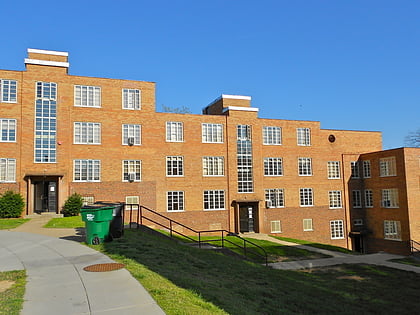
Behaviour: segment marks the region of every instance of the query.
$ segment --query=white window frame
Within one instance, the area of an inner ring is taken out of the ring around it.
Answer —
[[[344,224],[343,220],[331,220],[330,223],[330,233],[331,239],[344,239]]]
[[[313,228],[313,219],[303,219],[303,231],[311,231],[315,230]]]
[[[133,182],[140,182],[141,180],[142,161],[140,160],[123,160],[122,163],[122,181],[125,182],[130,182],[129,174],[131,173],[135,174]]]
[[[365,207],[368,208],[373,208],[373,191],[371,189],[368,189],[364,190],[364,197]]]
[[[340,169],[340,161],[328,161],[327,164],[327,173],[328,179],[339,179],[341,178]]]
[[[284,208],[285,206],[285,198],[284,189],[282,188],[276,188],[274,189],[265,189],[265,199],[267,208]]]
[[[282,233],[281,222],[280,220],[274,220],[270,221],[270,233]]]
[[[312,170],[312,159],[308,157],[299,157],[298,160],[298,172],[299,176],[311,176],[313,175]]]
[[[224,143],[223,126],[222,124],[206,123],[202,123],[202,143]]]
[[[224,157],[218,156],[205,156],[202,158],[203,170],[203,176],[208,177],[220,176],[224,176]]]
[[[101,182],[101,160],[81,159],[77,159],[73,161],[73,182]],[[87,169],[83,172],[83,168]],[[84,172],[87,174],[84,177]],[[79,169],[79,172],[76,171]]]
[[[74,122],[74,144],[101,145],[101,123],[89,122]]]
[[[280,157],[267,157],[265,158],[264,159],[264,176],[283,176],[283,165],[282,158]]]
[[[391,188],[389,189],[382,189],[381,200],[381,204],[382,208],[399,208],[399,198],[398,189],[396,188]]]
[[[128,139],[133,137],[134,141],[132,145],[137,146],[141,145],[141,125],[137,124],[123,124],[122,127],[122,145],[130,145]]]
[[[380,158],[379,161],[380,173],[380,177],[384,177],[395,176],[397,175],[396,164],[396,160],[395,156],[391,156],[393,157]]]
[[[332,209],[337,209],[342,208],[342,198],[341,191],[337,190],[333,190],[335,191],[329,191],[329,208]]]
[[[184,142],[183,129],[183,122],[177,122],[170,121],[166,122],[166,141],[169,142]]]
[[[74,86],[74,106],[77,107],[87,107],[100,108],[101,106],[101,88],[97,86],[75,85]]]
[[[370,160],[364,160],[363,163],[363,178],[370,178],[371,176],[371,164]]]
[[[203,209],[206,210],[225,210],[225,191],[223,190],[206,190],[204,191],[203,192]]]
[[[7,79],[0,79],[0,102],[5,103],[17,103],[17,98],[18,84],[17,80]]]
[[[361,191],[359,190],[352,190],[352,208],[362,208],[362,202]]]
[[[351,170],[351,178],[357,179],[355,178],[360,178],[360,163],[357,161],[352,161],[350,162]]]
[[[167,156],[166,159],[166,176],[169,177],[183,177],[184,175],[184,161],[183,156]]]
[[[185,208],[184,205],[185,200],[185,196],[184,191],[167,191],[167,212],[183,212]]]
[[[16,182],[16,159],[10,158],[0,158],[0,183],[12,183]]]
[[[123,109],[132,110],[140,110],[141,108],[141,91],[138,89],[122,89],[122,107]]]
[[[314,206],[314,200],[313,189],[311,188],[300,188],[299,193],[300,207],[310,207]]]
[[[297,128],[297,145],[300,146],[311,146],[311,129],[309,128]]]
[[[394,240],[401,241],[401,221],[384,220],[384,239],[387,240]]]
[[[0,118],[0,142],[16,142],[17,134],[17,121],[16,119],[12,119]]]
[[[363,220],[364,219],[354,219],[353,221],[353,225],[356,226],[362,226],[364,225]]]
[[[263,126],[263,145],[281,145],[282,143],[282,131],[281,127],[275,126]]]

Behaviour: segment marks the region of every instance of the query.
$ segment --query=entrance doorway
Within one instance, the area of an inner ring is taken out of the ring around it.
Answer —
[[[45,180],[39,181],[35,180],[33,181],[34,193],[34,212],[52,212],[57,213],[57,180],[53,180],[47,179],[49,180]]]
[[[259,232],[258,223],[258,204],[252,203],[240,203],[239,206],[239,227],[240,233]]]
[[[354,251],[362,253],[364,253],[364,242],[363,235],[359,234],[354,234],[353,237],[353,247]]]

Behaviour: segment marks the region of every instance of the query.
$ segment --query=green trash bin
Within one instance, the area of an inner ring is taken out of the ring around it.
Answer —
[[[85,223],[86,231],[86,240],[87,244],[91,244],[96,245],[110,239],[110,223],[113,217],[113,213],[114,207],[92,206],[84,206],[80,211],[82,219]]]

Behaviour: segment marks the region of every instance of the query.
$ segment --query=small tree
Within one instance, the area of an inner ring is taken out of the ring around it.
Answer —
[[[62,209],[62,212],[65,217],[74,216],[75,216],[79,215],[81,207],[83,206],[83,201],[82,196],[76,193],[73,193],[73,194],[69,196],[64,205]]]
[[[12,191],[8,191],[6,192],[0,196],[0,217],[3,218],[17,218],[21,217],[25,205],[23,197],[18,193],[16,193]]]

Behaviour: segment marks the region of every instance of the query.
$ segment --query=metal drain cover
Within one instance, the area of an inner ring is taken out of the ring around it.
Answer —
[[[125,265],[120,263],[104,263],[102,264],[96,264],[88,266],[83,268],[83,270],[90,272],[104,272],[116,270],[124,268]]]

